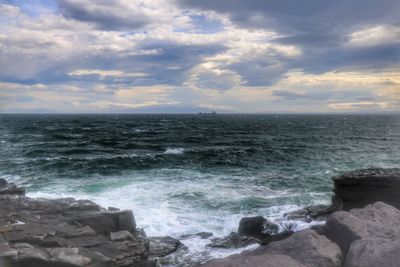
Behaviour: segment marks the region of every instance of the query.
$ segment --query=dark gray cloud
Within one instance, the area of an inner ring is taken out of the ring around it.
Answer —
[[[378,25],[400,26],[400,1],[396,0],[342,0],[336,1],[302,0],[297,1],[283,0],[271,0],[267,1],[251,0],[246,1],[236,0],[219,1],[209,0],[198,1],[194,0],[177,0],[178,4],[184,8],[194,8],[202,10],[211,10],[228,15],[231,21],[244,28],[256,28],[271,29],[286,36],[273,41],[280,44],[295,45],[303,49],[303,56],[285,65],[286,70],[293,68],[300,68],[311,73],[319,73],[332,70],[341,69],[378,68],[398,65],[400,54],[400,47],[399,42],[373,45],[369,47],[352,47],[344,45],[349,41],[349,34],[353,32]],[[246,75],[249,79],[248,84],[260,84],[264,80],[258,74],[253,77]],[[279,72],[284,73],[284,69],[274,73],[265,72],[267,77],[272,75],[279,79]],[[239,70],[247,70],[239,65],[235,68]]]
[[[240,0],[228,0],[224,1],[204,0],[200,1],[194,0],[177,0],[178,4],[187,8],[198,8],[204,10],[213,10],[222,13],[229,14],[232,21],[246,27],[274,28],[281,32],[292,33],[313,33],[334,32],[338,30],[348,29],[352,27],[371,23],[376,24],[383,23],[398,24],[400,20],[399,14],[400,6],[400,2],[396,0],[340,0],[336,1],[302,0],[295,1],[287,0],[271,0],[267,1],[251,0],[244,1]]]
[[[130,12],[117,4],[110,3],[110,1],[81,1],[59,0],[59,7],[61,12],[65,17],[85,22],[93,23],[98,28],[104,30],[123,30],[132,31],[142,27],[150,23],[150,18],[143,13],[137,12]]]

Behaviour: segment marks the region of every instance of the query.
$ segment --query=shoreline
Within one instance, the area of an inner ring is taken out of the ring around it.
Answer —
[[[156,257],[160,263],[180,260],[176,258],[161,258],[177,250],[185,250],[184,241],[186,237],[180,237],[181,241],[170,237],[147,237],[143,230],[136,228],[136,224],[132,211],[113,208],[106,209],[89,200],[61,199],[33,199],[24,196],[24,189],[0,180],[0,210],[2,231],[0,235],[1,241],[0,257],[7,260],[13,266],[33,266],[39,262],[39,266],[156,266]],[[308,221],[329,219],[342,209],[349,210],[382,200],[393,205],[400,202],[395,193],[390,194],[391,188],[400,178],[400,169],[369,169],[356,172],[351,172],[334,178],[335,185],[333,201],[331,207],[321,205],[302,209],[287,214],[287,218]],[[224,238],[212,237],[212,233],[201,233],[191,236],[199,239],[208,239],[207,247],[214,249],[244,249],[243,253],[210,261],[204,266],[234,266],[225,264],[230,261],[236,262],[240,259],[254,258],[255,253],[260,253],[260,250],[268,250],[264,254],[272,257],[267,248],[276,247],[283,242],[293,242],[300,234],[320,240],[327,236],[329,243],[337,237],[327,234],[326,226],[317,225],[310,230],[293,231],[289,225],[287,229],[278,229],[275,223],[259,216],[248,218],[243,218],[238,226],[238,233],[232,233]],[[357,193],[350,202],[348,193],[353,181],[358,183],[364,182],[364,191],[373,189],[380,184],[386,194],[374,195],[369,199]],[[337,257],[341,265],[346,257],[341,244]],[[202,263],[191,262],[188,266]],[[266,226],[270,227],[269,231],[265,231]],[[255,248],[256,243],[262,245]],[[294,258],[289,255],[289,261]]]

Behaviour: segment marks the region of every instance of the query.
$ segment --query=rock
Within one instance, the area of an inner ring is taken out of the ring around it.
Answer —
[[[108,211],[120,211],[120,209],[113,207],[108,207]]]
[[[351,172],[332,178],[334,182],[334,195],[332,198],[332,205],[335,210],[349,210],[355,208],[362,208],[368,204],[371,204],[378,201],[384,202],[397,208],[400,208],[400,168],[386,169],[373,168]]]
[[[335,212],[327,218],[326,224],[323,228],[323,233],[330,239],[339,245],[344,253],[346,253],[352,242],[361,239],[373,239],[380,238],[389,239],[400,238],[400,211],[393,207],[382,202],[376,202],[376,203],[368,205],[363,209],[353,209],[348,212],[346,211],[341,211]]]
[[[400,239],[391,240],[385,239],[364,239],[353,242],[349,249],[344,266],[347,267],[374,267],[378,266],[387,267],[395,267],[399,266]]]
[[[194,237],[198,237],[202,239],[206,239],[212,237],[213,235],[213,233],[209,232],[198,232],[200,233],[192,234],[184,235],[179,238],[181,239],[185,239]]]
[[[129,232],[125,230],[121,231],[115,232],[111,232],[110,235],[110,239],[113,241],[133,240],[134,239],[133,235]]]
[[[208,247],[219,248],[229,249],[236,248],[240,248],[248,246],[254,244],[258,243],[258,240],[252,237],[244,236],[240,235],[236,233],[232,232],[231,234],[225,237],[219,238],[214,238],[211,243],[207,245]]]
[[[209,238],[213,236],[213,233],[209,232],[199,232],[201,233],[196,233],[195,236],[197,236],[201,238],[201,239],[205,239]]]
[[[129,210],[124,210],[126,211],[122,211],[114,212],[118,219],[118,230],[124,230],[132,232],[135,232],[136,230],[136,225],[134,217],[133,212]]]
[[[20,187],[18,187],[13,183],[9,183],[0,187],[0,195],[17,195],[21,196],[25,195],[25,189]]]
[[[132,211],[109,211],[91,201],[85,200],[76,200],[72,198],[56,199],[51,200],[45,199],[33,199],[20,195],[17,199],[12,193],[25,191],[15,186],[13,190],[8,190],[6,195],[0,196],[0,225],[3,226],[0,233],[0,259],[8,261],[0,263],[0,266],[39,267],[46,267],[57,266],[61,267],[84,266],[98,267],[103,266],[155,266],[154,261],[149,259],[149,250],[147,237],[137,230]],[[1,189],[10,188],[10,184],[8,184]],[[7,240],[3,236],[3,230],[7,235]],[[18,221],[23,223],[13,224]]]
[[[203,265],[209,267],[220,266],[241,266],[245,267],[256,266],[286,266],[331,267],[338,267],[342,265],[343,256],[339,247],[324,236],[320,235],[312,230],[305,230],[303,231],[297,232],[285,239],[280,241],[274,242],[268,245],[260,247],[251,251],[246,251],[238,255],[231,256],[223,259],[213,260]]]
[[[262,239],[269,235],[277,233],[279,230],[279,226],[276,224],[268,220],[261,216],[258,216],[254,217],[245,217],[240,220],[238,231],[239,235],[243,235],[253,237],[258,239]]]
[[[260,240],[260,244],[262,245],[266,245],[272,242],[274,242],[282,240],[287,238],[293,234],[293,232],[289,231],[285,231],[276,234],[267,236]]]
[[[212,260],[203,265],[207,267],[307,267],[289,256],[277,254],[276,255],[266,254],[265,255],[245,256],[247,257],[239,256],[233,256],[223,259]]]
[[[323,220],[333,212],[332,207],[329,205],[317,205],[313,206],[310,206],[305,208],[290,212],[284,215],[286,219],[291,220],[303,220],[308,222],[312,220]]]
[[[23,249],[19,249],[19,254],[18,259],[19,261],[34,262],[41,262],[44,264],[49,262],[50,258],[49,254],[44,250],[43,249],[33,248],[21,248]]]
[[[154,257],[161,257],[165,256],[174,252],[178,249],[181,244],[182,243],[178,240],[168,236],[164,236],[166,237],[149,237],[149,245],[150,255]]]
[[[18,255],[18,251],[17,250],[6,245],[2,245],[4,246],[0,246],[0,259],[3,258],[16,259]]]

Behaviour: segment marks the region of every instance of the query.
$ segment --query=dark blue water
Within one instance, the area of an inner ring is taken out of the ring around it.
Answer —
[[[332,185],[330,178],[334,175],[351,170],[370,167],[400,167],[400,117],[395,115],[218,115],[214,116],[184,115],[0,115],[0,176],[16,182],[27,187],[29,195],[50,197],[71,196],[92,199],[106,206],[114,206],[133,209],[140,227],[144,227],[149,235],[181,234],[202,231],[211,231],[217,234],[224,234],[236,229],[240,217],[251,214],[260,214],[279,218],[286,211],[305,205],[328,202]]]

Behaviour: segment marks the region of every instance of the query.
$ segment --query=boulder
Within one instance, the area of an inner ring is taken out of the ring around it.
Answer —
[[[259,242],[258,240],[252,237],[244,236],[240,235],[237,233],[232,232],[232,233],[227,236],[220,238],[214,238],[211,243],[207,245],[208,247],[219,248],[229,249],[236,248],[240,248],[255,244]]]
[[[397,267],[400,265],[399,260],[400,243],[400,239],[390,240],[380,238],[382,239],[366,239],[358,240],[352,243],[347,254],[346,260],[344,266],[347,267]]]
[[[332,205],[335,210],[349,210],[355,208],[362,208],[368,204],[371,204],[378,201],[384,202],[397,208],[400,208],[400,168],[385,169],[377,168],[372,168],[370,169],[360,170],[347,173],[332,178],[334,182],[334,195],[332,198]]]
[[[202,266],[213,267],[281,267],[279,266],[286,267],[307,267],[289,256],[277,254],[273,255],[269,254],[264,255],[246,256],[247,257],[237,256],[233,256],[222,259],[212,260],[208,262]]]
[[[323,233],[330,239],[339,245],[344,253],[346,253],[352,242],[361,239],[381,238],[388,239],[400,238],[400,211],[393,207],[382,202],[376,202],[376,203],[368,205],[363,209],[353,209],[348,212],[346,211],[341,211],[335,212],[327,218],[326,224],[323,228]]]
[[[212,267],[217,266],[241,266],[245,267],[256,266],[287,266],[330,267],[337,267],[342,266],[343,254],[338,246],[324,236],[320,235],[312,230],[305,230],[303,231],[297,232],[285,239],[280,241],[274,242],[268,245],[260,247],[251,251],[246,251],[238,255],[234,255],[223,259],[214,260],[206,263],[202,266]]]
[[[276,234],[279,230],[279,226],[276,224],[268,220],[261,216],[256,216],[254,217],[245,217],[241,219],[239,224],[238,233],[239,235],[243,235],[253,237],[258,239],[262,239],[272,234]]]
[[[178,249],[181,244],[182,243],[178,240],[168,236],[164,236],[166,237],[149,237],[149,245],[150,255],[154,257],[161,257],[165,256],[174,252]]]

